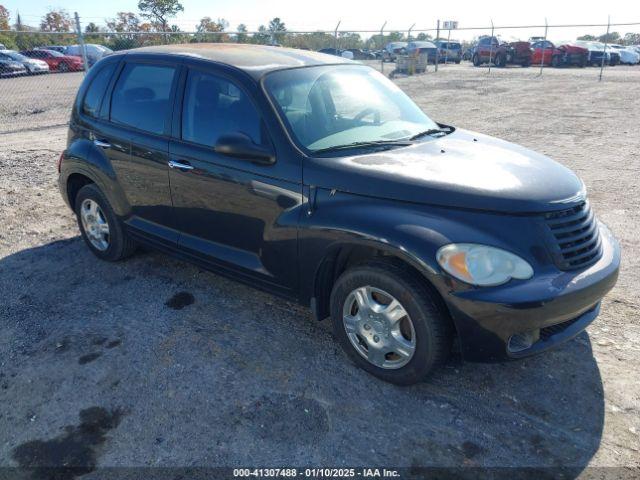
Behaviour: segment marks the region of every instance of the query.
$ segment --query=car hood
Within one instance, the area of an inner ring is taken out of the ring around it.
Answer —
[[[305,166],[305,181],[321,187],[374,197],[451,207],[510,213],[535,213],[566,208],[583,200],[585,196],[585,185],[572,171],[547,157],[518,145],[488,136],[458,129],[447,136],[423,141],[410,146],[362,155],[334,158],[311,158]]]

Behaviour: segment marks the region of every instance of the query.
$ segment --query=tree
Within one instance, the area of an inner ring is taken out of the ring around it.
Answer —
[[[164,32],[169,30],[168,19],[175,17],[178,12],[183,12],[184,8],[179,0],[140,0],[138,4],[138,8],[141,12],[141,16],[151,21],[151,23],[155,25],[157,29]]]
[[[275,17],[269,22],[268,31],[271,37],[271,43],[275,43],[282,44],[285,36],[284,32],[286,32],[286,27],[279,17]]]
[[[0,5],[0,30],[9,30],[10,28],[10,22],[9,24],[10,19],[10,15],[8,10],[2,5]]]
[[[22,31],[24,30],[24,26],[21,20],[21,17],[19,13],[18,12],[16,19],[16,21],[14,25],[14,29],[17,31]]]
[[[224,18],[219,18],[215,21],[212,20],[211,17],[206,16],[201,19],[199,24],[197,25],[196,30],[199,33],[222,32],[228,27],[228,23]]]
[[[53,32],[68,32],[72,29],[73,22],[68,13],[64,9],[56,10],[52,9],[43,17],[40,24],[40,28],[42,31]]]
[[[271,36],[269,32],[265,26],[264,25],[260,25],[257,32],[253,35],[252,42],[252,43],[261,44],[265,44],[269,42]]]
[[[593,35],[592,35],[589,34],[578,37],[577,36],[577,40],[588,41],[596,41],[597,39],[597,37]]]
[[[424,41],[431,40],[433,37],[431,35],[424,32],[420,32],[417,36],[416,39],[419,41]]]
[[[248,43],[249,39],[247,32],[248,30],[246,25],[244,24],[239,24],[236,30],[237,30],[236,41],[238,43]]]
[[[116,17],[106,22],[108,30],[115,32],[127,33],[136,32],[140,31],[140,19],[135,13],[131,12],[117,12]]]
[[[598,39],[600,42],[607,43],[618,43],[621,41],[621,37],[619,33],[617,32],[610,32],[610,33],[599,36]]]
[[[640,43],[640,34],[638,33],[633,33],[629,32],[631,33],[626,33],[624,36],[623,41],[625,45],[639,45]]]
[[[88,23],[85,28],[85,33],[89,34],[96,33],[100,32],[100,28],[93,22]]]

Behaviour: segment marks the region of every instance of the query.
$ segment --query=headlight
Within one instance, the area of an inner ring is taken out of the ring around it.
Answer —
[[[448,273],[458,279],[470,284],[481,286],[496,286],[507,282],[511,279],[530,279],[533,275],[533,269],[526,261],[516,255],[501,249],[478,244],[464,243],[446,245],[440,248],[436,254],[436,258],[440,266]]]

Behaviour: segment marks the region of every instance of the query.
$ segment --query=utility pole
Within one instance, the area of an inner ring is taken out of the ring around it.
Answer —
[[[341,19],[337,24],[334,31],[334,35],[335,43],[334,47],[336,51],[336,55],[338,52],[338,30],[341,23]]]
[[[603,80],[602,79],[603,71],[606,57],[608,41],[608,37],[610,30],[610,14],[608,17],[607,30],[605,38],[603,56],[602,56],[600,72],[599,77],[599,81]]]
[[[439,71],[438,70],[439,62],[439,48],[437,48],[436,51],[435,68],[435,72]],[[438,19],[437,21],[437,25],[436,42],[439,38],[440,34],[440,19]],[[428,62],[428,54],[427,56],[427,64]]]
[[[384,44],[384,37],[383,32],[385,27],[387,23],[387,21],[385,21],[380,30],[380,39],[383,52],[382,56],[381,57],[381,73],[385,74],[384,73],[384,50],[386,46]]]
[[[544,42],[543,46],[541,59],[540,64],[540,71],[538,76],[541,76],[543,71],[544,65],[544,60],[546,49],[546,43],[548,32],[548,24],[546,16],[545,19],[545,27]]]
[[[88,64],[85,44],[84,43],[83,34],[81,28],[79,16],[77,12],[74,12],[76,28],[79,41],[81,48],[83,60],[84,72],[85,76],[89,68]]]
[[[494,34],[494,24],[492,19],[490,19],[491,23],[491,30],[490,49],[490,53],[488,67],[488,74],[490,74],[491,70],[491,64],[493,60],[492,55],[493,57],[493,50],[494,46],[493,42]]]
[[[410,42],[411,40],[411,32],[415,25],[415,24],[416,23],[412,24],[410,28],[408,29],[407,42]]]

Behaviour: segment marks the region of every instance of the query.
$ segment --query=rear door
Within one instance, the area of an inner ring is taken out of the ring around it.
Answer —
[[[277,159],[273,165],[255,164],[249,159],[225,156],[214,149],[219,136],[240,133],[249,137],[257,145],[272,146],[269,134],[255,99],[248,89],[226,70],[211,65],[190,68],[183,75],[183,88],[176,102],[176,115],[180,115],[180,121],[174,123],[174,137],[169,146],[170,158],[177,165],[170,170],[171,189],[177,223],[180,231],[179,246],[184,253],[222,272],[227,272],[278,293],[291,297],[297,288],[297,227],[302,197],[302,166],[295,167]]]
[[[94,133],[94,142],[108,155],[124,197],[128,214],[125,222],[134,234],[175,248],[178,235],[174,225],[168,172],[169,134],[171,126],[171,115],[179,69],[174,62],[170,63],[153,60],[135,59],[122,65],[108,105],[109,122],[101,123]]]

